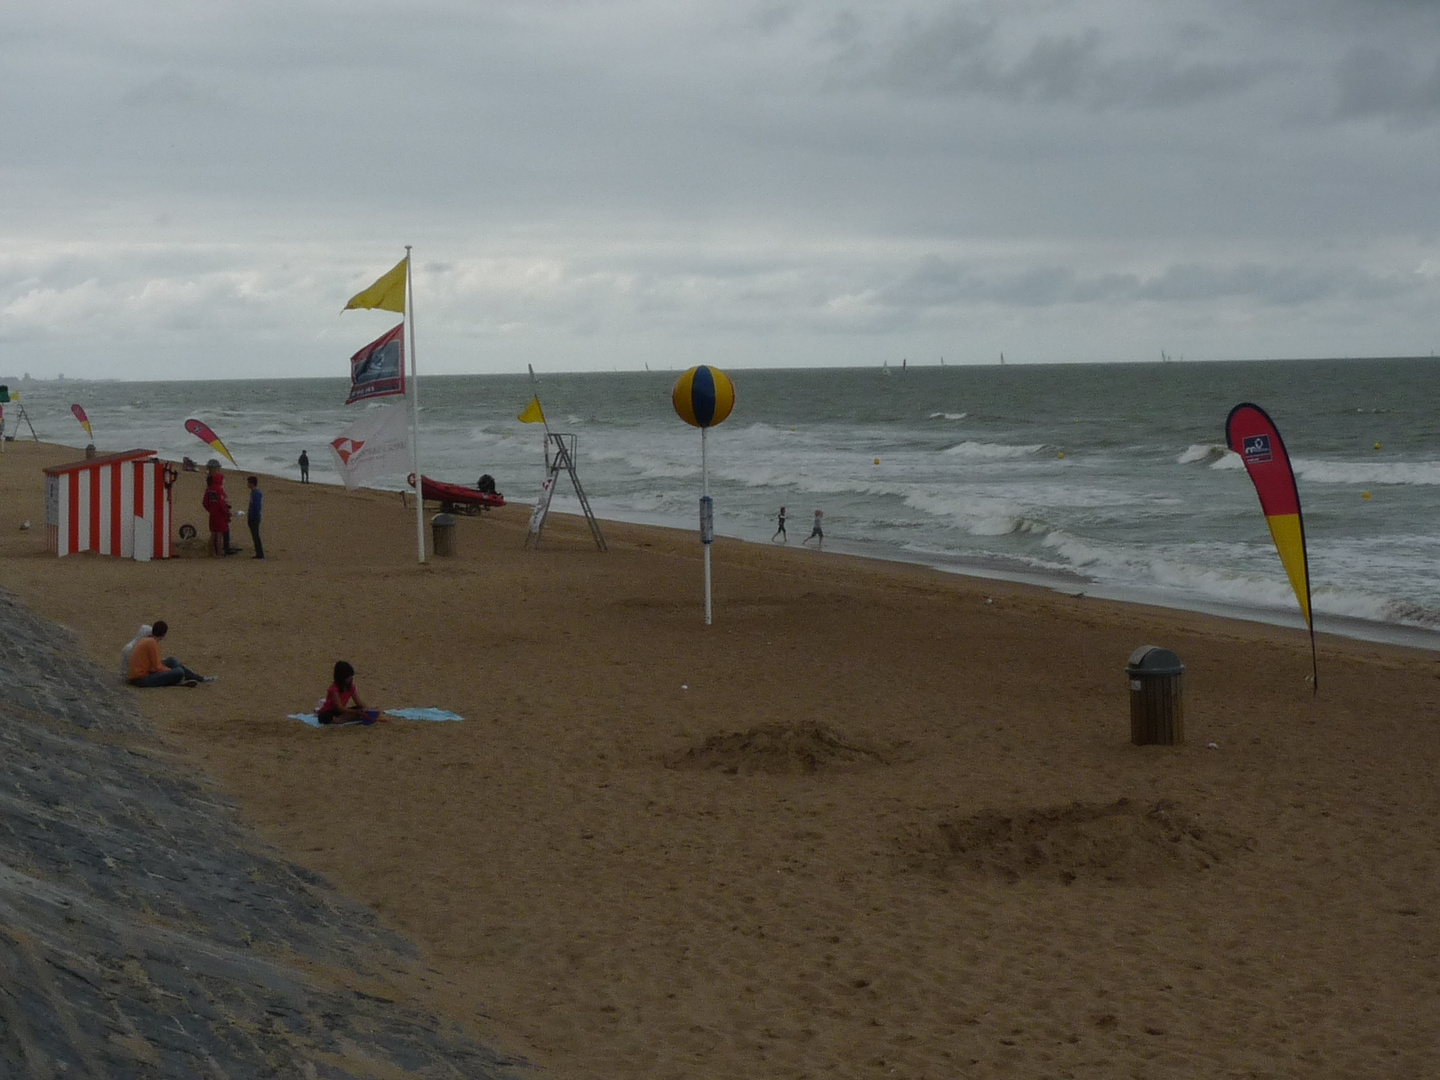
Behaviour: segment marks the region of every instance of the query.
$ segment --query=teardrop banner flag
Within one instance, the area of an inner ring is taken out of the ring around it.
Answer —
[[[71,412],[86,431],[87,435],[93,438],[92,428],[85,411],[78,403],[71,406]]]
[[[1314,689],[1318,694],[1318,673],[1304,525],[1294,474],[1284,443],[1273,421],[1263,409],[1251,403],[1241,403],[1232,409],[1226,421],[1226,438],[1228,447],[1239,455],[1255,487],[1275,545],[1310,632]]]
[[[237,463],[224,444],[208,425],[196,419],[187,419],[184,425],[186,430],[209,445],[228,459],[233,466]]]

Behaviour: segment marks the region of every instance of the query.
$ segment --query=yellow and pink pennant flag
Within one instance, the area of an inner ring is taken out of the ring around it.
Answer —
[[[357,309],[379,309],[404,314],[406,310],[406,284],[408,268],[408,255],[394,267],[383,275],[367,288],[354,295],[346,304],[344,310]]]
[[[1275,545],[1310,632],[1316,692],[1318,692],[1318,678],[1305,531],[1294,473],[1284,443],[1273,421],[1263,409],[1251,403],[1241,403],[1231,410],[1226,423],[1226,438],[1229,448],[1239,454],[1256,490]]]
[[[225,445],[209,426],[197,419],[187,419],[184,425],[186,430],[209,445],[228,459],[232,465],[237,464],[228,450]]]
[[[93,433],[92,428],[85,411],[79,404],[72,404],[71,409],[72,413],[87,433],[87,436],[93,437]]]

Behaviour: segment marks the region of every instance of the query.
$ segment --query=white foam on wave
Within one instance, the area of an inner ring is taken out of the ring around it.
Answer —
[[[495,431],[482,426],[469,428],[467,439],[470,443],[478,445],[491,446],[508,439],[513,438],[513,433],[506,431]],[[534,440],[538,446],[539,439]]]
[[[1211,461],[1229,452],[1227,447],[1219,444],[1192,444],[1176,458],[1177,464],[1188,464]]]
[[[949,421],[956,421],[964,419],[968,417],[968,412],[951,413],[945,412],[936,412],[929,414],[929,419],[943,419]]]
[[[995,460],[1019,458],[1031,455],[1046,449],[1043,444],[1025,445],[1013,445],[967,441],[945,449],[943,454],[973,460]]]
[[[1291,461],[1296,475],[1309,482],[1325,484],[1354,484],[1440,486],[1440,461],[1399,462],[1391,461],[1324,461],[1296,458]]]
[[[1221,471],[1229,471],[1243,468],[1243,461],[1239,454],[1226,449],[1223,454],[1210,464],[1209,468]]]
[[[969,492],[940,491],[935,489],[914,488],[903,497],[905,505],[936,517],[944,518],[969,535],[978,536],[1001,536],[1017,531],[1024,519],[1024,507],[1010,499],[979,495]]]
[[[599,447],[587,448],[586,455],[598,462],[621,462],[643,479],[678,479],[698,476],[700,472],[699,460],[689,463],[658,453],[626,448],[607,449]]]
[[[1234,558],[1223,560],[1230,565],[1210,565],[1154,550],[1132,550],[1080,538],[1058,528],[1045,534],[1041,545],[1053,551],[1067,567],[1080,569],[1100,583],[1142,590],[1153,587],[1163,593],[1177,593],[1244,608],[1286,611],[1297,607],[1295,596],[1277,561],[1272,574],[1257,573],[1244,563],[1262,551],[1267,562],[1270,552],[1261,545],[1221,545],[1232,550]],[[1315,585],[1311,603],[1317,614],[1381,622],[1396,622],[1429,628],[1440,627],[1440,613],[1360,588],[1345,588],[1323,583]],[[1219,551],[1207,550],[1198,556],[1223,557]]]

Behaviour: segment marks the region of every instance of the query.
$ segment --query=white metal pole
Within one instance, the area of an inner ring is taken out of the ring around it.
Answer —
[[[703,543],[704,553],[705,620],[705,626],[712,625],[711,570],[711,543]],[[702,427],[702,495],[708,498],[708,463],[706,441],[707,428]]]
[[[418,413],[418,366],[415,346],[411,246],[406,244],[406,323],[408,328],[411,374],[409,392],[412,426],[412,465],[415,478],[417,545],[418,562],[423,565],[426,561],[423,501],[423,475],[421,470]]]

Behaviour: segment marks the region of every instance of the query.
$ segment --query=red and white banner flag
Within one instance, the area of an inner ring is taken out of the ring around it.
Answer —
[[[412,470],[410,435],[404,406],[397,404],[375,409],[330,443],[340,476],[349,490],[365,481],[387,476],[402,475]]]
[[[346,404],[378,397],[405,394],[403,326],[403,322],[352,356],[352,386]]]

